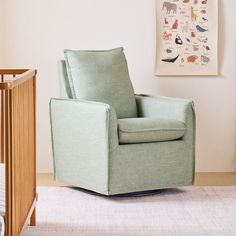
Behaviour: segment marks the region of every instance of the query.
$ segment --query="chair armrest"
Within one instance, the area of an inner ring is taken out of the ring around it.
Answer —
[[[54,164],[54,175],[55,179],[77,186],[79,181],[80,187],[87,187],[95,191],[106,192],[109,174],[107,168],[109,161],[110,152],[118,147],[117,124],[116,114],[113,108],[107,104],[74,99],[52,99],[50,102],[50,114]]]
[[[192,143],[195,143],[195,114],[194,109],[193,102],[189,100],[174,98],[158,96],[140,95],[136,95],[136,100],[138,111],[139,116],[142,117],[154,117],[174,119],[179,120],[185,123],[187,128],[187,131],[184,137],[184,140],[188,140]]]
[[[90,101],[79,99],[51,99],[50,104],[50,111],[52,127],[53,134],[57,129],[62,131],[61,135],[64,136],[65,128],[70,134],[70,132],[74,134],[77,142],[85,142],[84,144],[89,141],[95,144],[100,141],[99,140],[103,139],[103,142],[107,142],[108,150],[112,150],[118,146],[117,121],[116,113],[114,109],[108,104]],[[73,141],[69,135],[68,139],[73,142]]]

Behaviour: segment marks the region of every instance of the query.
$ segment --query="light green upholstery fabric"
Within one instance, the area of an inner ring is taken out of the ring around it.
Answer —
[[[66,183],[108,195],[112,195],[124,193],[150,190],[180,186],[191,185],[194,180],[195,156],[195,116],[192,102],[188,100],[160,97],[136,96],[138,111],[140,117],[145,117],[177,120],[185,124],[186,130],[184,136],[179,140],[162,142],[134,144],[127,144],[119,145],[117,131],[118,125],[115,111],[110,105],[80,100],[70,100],[52,99],[50,106],[54,160],[55,178]]]
[[[124,193],[144,191],[168,188],[191,185],[193,184],[194,170],[194,160],[192,159],[191,152],[188,148],[185,142],[181,140],[181,141],[160,142],[152,143],[133,144],[121,145],[114,151],[110,157],[109,194],[111,195]]]
[[[184,122],[186,126],[186,131],[183,140],[189,144],[189,148],[195,153],[195,113],[193,103],[192,101],[184,99],[180,99],[168,97],[158,96],[140,95],[136,95],[136,99],[138,112],[138,117],[155,117],[160,118],[175,119]]]
[[[66,64],[64,60],[60,60],[59,62],[58,60],[58,64],[59,80],[60,96],[62,98],[72,98],[72,92],[70,87],[69,80],[67,74]]]
[[[53,150],[54,152],[54,174],[56,179],[61,180],[67,183],[84,188],[99,192],[104,194],[108,194],[108,174],[109,152],[118,147],[116,115],[113,109],[107,104],[91,102],[82,100],[74,100],[52,99],[50,105]]]
[[[134,92],[129,76],[127,64],[123,51],[123,47],[111,50],[103,51],[79,51],[65,50],[65,56],[70,86],[73,98],[77,99],[77,98],[110,104],[115,110],[118,118],[128,118],[137,116],[137,111]]]
[[[189,185],[193,184],[194,180],[195,166],[195,114],[192,101],[181,99],[162,97],[156,97],[144,95],[137,95],[136,99],[139,115],[139,117],[149,117],[173,119],[183,122],[186,126],[186,132],[181,140],[167,142],[163,142],[136,144],[120,145],[110,156],[109,194],[113,194],[142,191]]]
[[[158,96],[134,95],[132,85],[129,79],[128,70],[123,50],[123,48],[107,51],[65,51],[66,61],[59,61],[60,95],[61,99],[52,99],[50,103],[50,110],[55,178],[68,184],[90,190],[107,195],[111,195],[190,185],[194,183],[195,159],[195,114],[192,101],[181,99],[162,97]]]
[[[152,142],[169,141],[179,139],[183,136],[186,130],[185,124],[180,121],[172,119],[155,118],[149,117],[151,118],[139,118],[119,119],[118,121],[119,139],[119,143],[121,144],[132,143],[130,144]]]

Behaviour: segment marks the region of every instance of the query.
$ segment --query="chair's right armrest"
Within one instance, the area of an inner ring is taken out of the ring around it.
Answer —
[[[61,153],[65,152],[67,153],[72,151],[71,156],[76,155],[84,156],[87,160],[89,157],[94,158],[94,156],[105,155],[118,146],[117,123],[116,113],[112,107],[107,104],[78,99],[51,99],[50,104],[50,114],[52,137],[53,150],[54,152],[54,157],[61,156]]]
[[[75,133],[77,140],[81,139],[85,140],[87,136],[91,140],[97,140],[103,137],[107,139],[109,149],[112,149],[118,146],[117,123],[117,118],[115,110],[110,105],[103,103],[90,101],[79,99],[54,99],[56,98],[50,100],[50,113],[52,129],[52,133],[53,132],[61,130],[63,134],[66,128],[71,131]],[[67,138],[71,139],[70,137]]]
[[[56,179],[63,181],[67,181],[71,184],[77,184],[77,178],[82,187],[87,186],[89,182],[90,188],[96,190],[99,186],[103,186],[105,192],[107,188],[107,181],[108,177],[107,166],[109,162],[109,155],[112,149],[116,148],[118,146],[117,125],[117,121],[116,114],[113,108],[107,104],[77,99],[52,99],[50,103],[50,112],[54,165],[54,174]]]

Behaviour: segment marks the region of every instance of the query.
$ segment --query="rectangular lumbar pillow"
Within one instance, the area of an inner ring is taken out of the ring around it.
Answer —
[[[128,68],[125,56],[122,48],[118,48],[116,49],[101,51],[80,51],[66,50],[64,51],[70,86],[72,91],[73,98],[77,98],[106,103],[110,105],[115,109],[118,118],[124,118],[137,117],[137,111],[134,92],[129,76]]]

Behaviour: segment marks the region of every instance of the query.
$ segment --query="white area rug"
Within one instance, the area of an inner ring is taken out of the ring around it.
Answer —
[[[175,189],[158,191],[147,196],[119,197],[104,197],[79,190],[67,188],[46,188],[42,187],[38,188],[39,198],[37,209],[37,227],[28,227],[25,232],[24,236],[37,236],[41,235],[46,236],[109,236],[113,235],[126,236],[181,236],[183,235],[194,236],[208,235],[217,236],[227,235],[226,236],[236,235],[236,187],[192,187]]]

